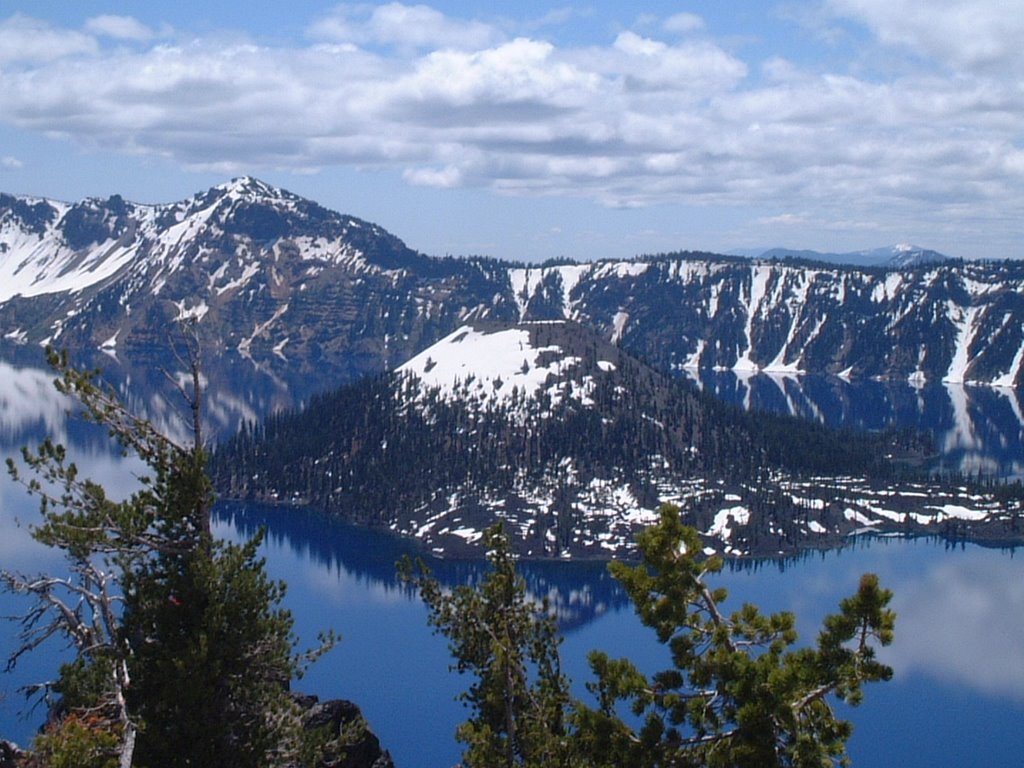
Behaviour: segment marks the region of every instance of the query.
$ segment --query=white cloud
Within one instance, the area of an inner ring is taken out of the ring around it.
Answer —
[[[34,64],[51,62],[67,56],[96,53],[98,47],[96,41],[91,37],[76,31],[55,28],[47,23],[19,14],[0,21],[0,65],[13,63]]]
[[[522,106],[532,104],[543,110],[555,110],[578,105],[598,84],[598,78],[554,56],[554,48],[551,44],[520,38],[497,47],[470,53],[447,50],[433,52],[416,63],[413,72],[397,81],[386,95],[397,104],[407,103],[468,106],[485,113],[495,105]],[[474,114],[471,121],[475,126],[481,117],[486,119],[486,114]],[[458,115],[440,116],[458,122]],[[495,121],[501,119],[500,114],[493,113]]]
[[[474,49],[492,44],[500,39],[499,31],[490,25],[478,22],[454,20],[427,5],[409,5],[393,2],[381,6],[341,5],[330,15],[314,23],[309,30],[311,37],[338,42],[373,43],[421,49],[444,48]]]
[[[0,121],[24,130],[62,136],[86,146],[158,156],[183,166],[237,172],[273,168],[301,171],[338,165],[391,169],[413,185],[486,187],[506,194],[586,197],[610,206],[629,207],[662,203],[756,205],[763,211],[801,211],[809,222],[874,221],[883,229],[913,218],[924,232],[984,230],[986,221],[1024,207],[1024,96],[1017,77],[987,70],[949,75],[927,64],[902,68],[900,77],[867,76],[852,64],[846,71],[816,72],[775,52],[761,61],[744,60],[712,39],[691,40],[625,31],[597,45],[569,45],[528,37],[504,39],[493,25],[447,17],[432,8],[391,4],[375,8],[344,6],[314,26],[315,41],[291,48],[199,37],[188,42],[99,47],[95,39],[18,16],[0,23],[0,61],[20,61],[0,78]],[[834,9],[867,17],[882,10],[867,0],[832,0]],[[39,45],[16,47],[15,29],[36,40],[54,40],[53,55],[31,54]],[[677,29],[696,23],[676,18]]]
[[[623,32],[615,39],[611,51],[601,52],[607,63],[602,68],[610,77],[625,78],[629,87],[665,89],[702,98],[728,93],[747,75],[747,66],[712,43],[689,43],[673,46],[657,40],[642,37],[632,32]]]
[[[663,26],[666,31],[672,32],[678,34],[685,34],[699,30],[704,29],[704,22],[702,18],[695,14],[683,12],[671,16],[664,21]]]
[[[887,45],[907,47],[916,53],[931,57],[955,69],[1003,70],[1024,71],[1024,48],[1020,45],[1024,37],[1024,13],[1002,0],[828,0],[832,9],[839,14],[862,21]]]
[[[16,157],[10,156],[0,157],[0,167],[7,169],[19,169],[23,167],[24,163]]]
[[[424,186],[440,188],[450,188],[460,186],[462,181],[462,171],[458,168],[451,165],[441,169],[424,168],[407,170],[402,176],[408,183],[418,186]]]
[[[789,226],[806,224],[808,220],[806,216],[802,214],[786,213],[768,217],[762,217],[758,219],[758,224],[771,225],[784,225]]]
[[[132,17],[113,15],[102,15],[88,19],[84,28],[91,33],[116,39],[140,41],[148,40],[154,36],[153,31],[148,27]]]

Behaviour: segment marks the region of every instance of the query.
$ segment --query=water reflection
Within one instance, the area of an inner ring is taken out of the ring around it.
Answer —
[[[857,726],[851,748],[857,766],[958,766],[983,753],[995,764],[1010,764],[1024,747],[1024,733],[1016,727],[1024,713],[1020,679],[1024,665],[1023,561],[1008,551],[948,546],[931,540],[863,539],[843,550],[810,553],[796,560],[750,564],[725,571],[719,579],[731,592],[725,608],[735,610],[748,600],[769,611],[794,610],[803,642],[813,642],[824,616],[855,590],[861,573],[873,570],[894,593],[898,616],[895,642],[882,657],[896,669],[893,682],[869,687],[865,704],[850,716]],[[450,661],[443,639],[431,635],[423,607],[397,585],[387,564],[409,549],[408,542],[346,526],[267,514],[267,509],[238,507],[218,518],[229,536],[268,524],[267,556],[272,573],[290,583],[289,600],[304,638],[328,624],[344,635],[343,643],[302,682],[304,688],[323,695],[349,695],[363,705],[369,720],[401,764],[435,766],[455,764],[459,750],[450,736],[466,712],[451,700],[468,682],[448,673]],[[591,678],[584,657],[593,648],[633,659],[648,672],[668,666],[666,649],[641,625],[612,582],[602,599],[608,608],[570,626],[561,656],[577,696],[588,700],[585,683]],[[571,565],[555,564],[538,572],[523,564],[536,589],[567,595],[581,587],[579,572]],[[431,562],[446,584],[479,578],[478,566],[468,563]],[[943,745],[939,749],[922,748],[921,741]],[[429,701],[430,718],[423,718],[423,701]],[[991,730],[1006,734],[993,745]],[[955,744],[945,741],[954,732]]]
[[[995,764],[1010,764],[1024,747],[1024,735],[1016,727],[1024,713],[1024,609],[1024,561],[1011,552],[948,546],[925,540],[861,539],[842,551],[808,553],[796,560],[744,564],[723,572],[721,582],[730,589],[729,611],[750,600],[768,610],[796,611],[802,639],[812,641],[824,615],[855,589],[860,573],[874,570],[894,593],[898,617],[896,642],[882,657],[897,669],[893,683],[869,688],[865,705],[850,715],[857,726],[851,746],[857,766],[935,766],[971,763],[970,756],[984,754]],[[299,687],[322,696],[344,696],[361,703],[370,722],[401,765],[445,766],[457,762],[459,750],[451,734],[466,712],[453,698],[468,682],[450,673],[446,640],[431,634],[424,607],[396,581],[392,565],[399,556],[417,552],[410,541],[338,524],[310,511],[232,504],[218,507],[216,530],[222,537],[238,539],[265,525],[268,533],[264,549],[271,575],[289,583],[286,604],[294,614],[301,648],[313,643],[317,632],[332,627],[343,636],[339,647],[313,667]],[[525,563],[523,567],[533,593],[554,595],[559,606],[568,607],[563,658],[577,695],[586,698],[586,653],[594,648],[636,659],[641,667],[652,671],[668,664],[664,648],[643,628],[601,564]],[[13,519],[30,520],[34,508],[6,478],[0,480],[0,552],[5,566],[31,571],[52,567]],[[0,682],[8,698],[0,703],[0,734],[26,742],[42,716],[19,724],[17,685],[53,674],[55,659],[38,654]],[[478,563],[430,560],[443,583],[470,583],[481,576]],[[90,470],[110,479],[131,470],[116,459],[89,458]],[[0,600],[0,613],[11,615],[19,611],[8,596]],[[0,636],[0,651],[10,651],[13,631]],[[942,743],[942,749],[922,749],[921,742]],[[993,744],[992,729],[1003,735]],[[954,744],[942,740],[955,732]]]
[[[435,577],[446,586],[478,583],[486,572],[487,565],[477,560],[440,559],[422,550],[410,540],[341,523],[311,509],[221,502],[215,509],[215,521],[223,535],[253,536],[260,528],[265,529],[269,546],[289,550],[293,556],[317,565],[320,570],[352,582],[384,601],[392,601],[400,596],[412,600],[414,593],[398,581],[395,565],[403,556],[423,560]],[[520,566],[529,594],[538,601],[545,598],[558,617],[562,630],[568,633],[609,611],[624,607],[628,601],[603,562],[576,562],[524,561]]]
[[[915,386],[905,382],[843,379],[838,377],[813,375],[800,376],[752,375],[726,371],[685,371],[700,388],[724,400],[744,407],[798,416],[836,427],[843,426],[866,430],[880,430],[890,426],[908,427],[930,433],[940,454],[940,470],[1011,478],[1024,477],[1024,408],[1020,391],[1010,389],[937,383]]]
[[[992,764],[1013,764],[1024,751],[1024,733],[1017,726],[1024,712],[1024,565],[1013,553],[974,547],[952,548],[930,542],[874,540],[835,552],[807,554],[797,561],[740,566],[721,577],[732,593],[727,609],[749,600],[769,610],[795,610],[803,639],[813,640],[823,616],[854,589],[862,571],[875,571],[896,594],[897,640],[883,658],[897,669],[894,682],[868,690],[867,702],[855,715],[854,755],[857,766],[971,764],[981,754]],[[226,537],[248,536],[262,525],[269,529],[265,549],[271,574],[290,583],[287,605],[295,613],[299,635],[310,645],[319,629],[334,628],[344,637],[340,647],[314,668],[300,686],[322,696],[345,696],[359,702],[400,765],[453,765],[459,752],[450,734],[466,712],[451,699],[466,683],[449,673],[446,642],[430,633],[424,608],[395,580],[393,564],[401,555],[417,553],[411,542],[339,525],[309,510],[224,505],[218,509],[217,532]],[[892,422],[932,430],[950,468],[1023,475],[1021,399],[1017,392],[981,388],[925,387],[819,378],[736,377],[725,373],[703,384],[735,402],[808,416],[829,423],[876,429]],[[532,593],[550,596],[559,609],[567,636],[563,655],[580,697],[589,675],[583,658],[593,648],[637,659],[647,669],[665,665],[665,652],[641,626],[602,564],[527,563],[523,568]],[[112,454],[105,434],[64,420],[65,402],[50,388],[51,375],[34,364],[0,363],[0,452],[5,456],[49,433],[67,442],[82,471],[118,495],[129,491],[140,468]],[[210,375],[211,421],[218,434],[233,430],[238,422],[296,402],[303,390],[275,375],[241,376],[224,369]],[[4,475],[0,477],[0,557],[4,567],[31,572],[57,567],[56,555],[30,541],[24,524],[34,519],[35,505]],[[118,361],[114,379],[117,389],[165,426],[178,424],[178,396],[157,369],[134,368]],[[41,717],[19,723],[18,685],[53,675],[55,660],[39,653],[0,680],[0,734],[26,743]],[[467,583],[481,578],[477,562],[429,561],[443,583]],[[0,596],[0,615],[18,615],[23,609],[8,596]],[[13,648],[14,629],[8,625],[0,636],[0,655]]]
[[[300,406],[312,393],[334,387],[339,379],[297,370],[280,372],[253,363],[232,353],[219,354],[207,353],[202,361],[205,388],[204,416],[208,433],[217,436],[233,434],[244,420],[255,420],[282,409]],[[133,412],[144,414],[160,430],[174,439],[184,442],[189,437],[190,417],[177,385],[187,379],[180,361],[171,356],[142,355],[132,358],[77,352],[70,361],[77,368],[99,368],[105,380]],[[37,348],[1,345],[0,352],[0,435],[6,440],[24,439],[24,435],[32,436],[43,428],[55,437],[63,435],[63,417],[69,403],[52,388],[53,374],[46,367],[43,352]]]
[[[12,442],[25,435],[34,434],[50,435],[57,440],[65,440],[65,412],[69,404],[67,399],[58,393],[52,384],[53,376],[37,368],[18,367],[0,360],[0,440],[5,444]]]
[[[1024,477],[1024,401],[1017,390],[944,384],[913,386],[907,383],[844,379],[830,376],[788,376],[739,374],[731,371],[687,371],[683,372],[703,389],[728,402],[746,407],[796,415],[830,425],[877,431],[889,426],[909,427],[930,433],[940,454],[939,469],[1001,477]],[[329,389],[347,381],[343,373],[270,369],[234,355],[208,355],[205,361],[207,433],[217,437],[232,434],[243,421],[258,419],[279,410],[301,406],[312,394]],[[42,355],[38,349],[2,348],[0,364],[0,437],[9,442],[50,434],[63,439],[66,402],[52,387],[52,374],[41,367]],[[189,419],[172,379],[183,377],[178,361],[141,357],[134,360],[98,355],[74,360],[77,365],[101,367],[106,379],[132,408],[147,415],[162,431],[182,441],[188,438]]]
[[[1012,698],[1024,704],[1024,582],[1021,563],[1012,559],[973,548],[960,556],[938,559],[917,577],[900,583],[893,602],[899,616],[899,641],[882,657],[903,675],[920,674],[985,694]]]
[[[766,610],[796,611],[802,638],[814,639],[824,614],[836,611],[839,600],[854,591],[862,572],[875,571],[895,594],[893,605],[900,619],[896,642],[881,653],[900,678],[923,673],[982,693],[1024,699],[1024,563],[1012,550],[987,549],[972,545],[951,545],[937,540],[863,537],[841,550],[808,552],[793,559],[731,563],[718,579],[731,593],[725,607],[736,610],[743,601],[753,601]],[[436,559],[422,554],[407,540],[338,523],[310,510],[220,504],[215,517],[221,535],[249,537],[262,527],[267,531],[268,547],[279,553],[285,551],[315,576],[314,589],[342,582],[357,590],[361,601],[384,605],[416,598],[397,581],[393,564],[404,555],[423,556],[436,577],[447,586],[478,582],[486,567],[478,562]],[[562,629],[570,634],[598,620],[604,613],[631,612],[628,600],[602,563],[526,562],[519,565],[534,595],[548,595],[562,611]]]

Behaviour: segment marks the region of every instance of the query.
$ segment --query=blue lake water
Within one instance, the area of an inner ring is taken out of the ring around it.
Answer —
[[[748,600],[770,610],[794,610],[803,639],[812,640],[823,616],[856,587],[860,573],[874,570],[895,593],[897,640],[882,656],[896,670],[894,681],[867,687],[864,705],[848,713],[856,728],[850,747],[855,766],[1019,765],[1024,746],[1024,564],[1020,553],[968,545],[952,548],[931,540],[878,539],[858,541],[844,550],[811,554],[798,561],[760,564],[730,571],[720,577],[732,593],[727,608]],[[301,645],[313,644],[318,630],[333,628],[342,638],[337,648],[314,666],[296,688],[326,697],[345,697],[357,702],[400,768],[454,766],[461,751],[452,734],[466,713],[453,697],[469,683],[450,671],[446,640],[430,633],[424,607],[394,580],[393,563],[413,546],[385,535],[354,529],[308,511],[225,505],[218,510],[217,533],[226,538],[246,537],[260,525],[268,526],[265,553],[271,575],[289,582],[287,605],[294,614]],[[897,388],[878,396],[864,395],[871,408],[840,398],[853,423],[885,407],[911,421],[928,418],[949,462],[1004,475],[1018,474],[1022,463],[1018,394],[943,388],[926,392]],[[635,659],[650,672],[667,663],[667,655],[637,620],[601,563],[536,563],[522,566],[532,591],[555,597],[564,617],[563,661],[580,697],[585,698],[586,653],[594,648]],[[70,445],[84,472],[115,492],[131,486],[133,465],[112,455],[103,440],[66,424],[42,373],[6,367],[0,380],[0,453],[5,455],[49,432]],[[23,525],[33,519],[35,507],[5,475],[0,480],[0,567],[28,572],[57,569],[60,559],[32,543]],[[12,674],[0,674],[0,736],[27,744],[42,718],[40,711],[23,720],[18,686],[53,676],[59,654],[56,649],[24,658]],[[736,381],[733,392],[739,397],[784,397],[779,409],[812,397],[788,383]],[[434,561],[432,565],[443,582],[461,583],[479,576],[479,563]],[[19,614],[25,605],[8,595],[0,595],[0,615]],[[0,655],[13,649],[15,625],[0,626]],[[815,399],[817,409],[837,392],[849,397],[842,384]],[[244,414],[257,406],[222,400]]]
[[[823,616],[854,588],[862,571],[876,571],[895,593],[897,640],[882,656],[897,671],[892,682],[868,686],[864,704],[848,713],[856,728],[849,747],[856,766],[959,766],[967,764],[1016,765],[1024,749],[1024,637],[1024,559],[1009,551],[970,546],[951,548],[931,540],[875,539],[789,563],[767,563],[721,575],[731,594],[726,606],[752,600],[767,610],[795,610],[803,638],[813,638]],[[299,636],[310,645],[319,630],[332,628],[342,636],[338,646],[309,670],[296,688],[326,697],[344,697],[356,701],[399,766],[452,766],[461,754],[452,732],[466,714],[454,698],[468,681],[450,671],[446,640],[430,633],[423,605],[396,582],[390,564],[412,548],[388,536],[356,529],[296,509],[291,515],[237,506],[220,511],[216,531],[225,538],[238,538],[271,520],[265,548],[270,573],[289,582],[287,605],[294,613]],[[569,616],[562,653],[567,673],[575,682],[577,695],[585,699],[586,653],[594,648],[633,659],[650,672],[667,663],[666,655],[608,579],[602,564],[525,564],[523,568],[532,589],[556,595]],[[0,732],[26,743],[39,720],[17,721],[16,684],[52,674],[53,656],[36,656],[0,681],[9,698],[0,703]],[[478,564],[433,562],[437,575],[447,581],[472,579],[479,573]],[[5,531],[5,543],[21,538],[20,532]],[[15,602],[6,597],[5,612]]]
[[[802,638],[813,639],[822,618],[855,589],[861,572],[875,571],[895,593],[898,638],[881,656],[896,670],[893,682],[868,686],[864,704],[848,713],[856,728],[849,747],[856,766],[908,766],[1017,765],[1024,748],[1024,624],[1024,560],[1007,551],[976,547],[950,548],[931,540],[882,539],[860,542],[844,550],[812,555],[799,561],[733,570],[720,576],[732,595],[726,606],[752,601],[766,609],[796,611]],[[423,606],[397,586],[389,570],[376,564],[392,562],[408,548],[387,537],[335,524],[313,525],[301,511],[295,524],[273,524],[266,547],[270,572],[289,581],[289,600],[301,635],[312,639],[318,629],[332,627],[342,635],[342,642],[298,684],[304,691],[355,699],[400,766],[451,766],[461,753],[451,734],[466,714],[453,698],[469,682],[450,672],[445,639],[430,634]],[[633,659],[649,672],[667,666],[667,655],[605,578],[604,567],[598,564],[524,564],[530,587],[559,595],[562,602],[596,584],[577,604],[565,632],[562,659],[580,697],[587,698],[583,685],[590,678],[584,657],[593,648]],[[266,521],[265,511],[236,509],[218,524],[223,535],[233,536],[248,529],[247,519]],[[464,564],[434,563],[441,579],[469,579],[473,569]]]

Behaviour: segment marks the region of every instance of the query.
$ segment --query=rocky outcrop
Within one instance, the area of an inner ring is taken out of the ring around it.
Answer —
[[[315,695],[291,694],[299,709],[302,726],[305,733],[310,736],[310,743],[324,746],[314,768],[394,768],[394,764],[388,752],[382,749],[379,739],[369,729],[358,706],[347,700],[330,700],[322,702]],[[0,768],[30,768],[36,764],[29,759],[29,755],[12,742],[0,739]],[[278,768],[308,768],[298,763],[291,763]]]
[[[14,743],[0,739],[0,768],[17,768],[21,765],[21,761],[25,755],[23,751]]]
[[[318,742],[327,745],[317,764],[317,768],[395,768],[389,753],[382,749],[379,739],[369,728],[358,706],[349,701],[335,699],[322,702],[314,695],[293,694],[293,698],[302,710],[302,723],[304,730]]]

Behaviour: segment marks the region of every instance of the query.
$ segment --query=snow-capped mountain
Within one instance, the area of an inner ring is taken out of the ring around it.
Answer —
[[[375,377],[313,399],[305,410],[276,416],[219,447],[212,460],[213,474],[221,496],[310,505],[358,523],[385,528],[416,539],[437,554],[473,553],[486,527],[501,518],[521,555],[536,557],[607,557],[632,553],[635,533],[656,520],[662,502],[676,502],[686,510],[687,521],[703,533],[707,550],[734,556],[788,553],[807,545],[832,544],[863,526],[965,535],[965,524],[978,536],[1005,534],[1013,506],[962,489],[899,484],[886,454],[919,455],[920,447],[885,436],[838,434],[805,421],[740,411],[704,396],[683,381],[647,366],[579,324],[568,322],[501,324],[470,322],[387,376]]]
[[[917,264],[898,269],[866,268],[684,253],[596,263],[525,266],[484,259],[440,259],[418,254],[380,227],[328,209],[252,178],[241,178],[175,204],[143,206],[115,197],[72,204],[0,195],[0,338],[25,344],[51,342],[74,350],[95,349],[136,357],[164,349],[175,320],[196,318],[208,348],[219,356],[238,356],[270,371],[300,371],[325,387],[398,366],[469,321],[575,320],[664,370],[722,369],[955,382],[1019,387],[1024,379],[1024,262],[919,264],[928,253],[905,249],[896,254]]]
[[[936,251],[904,243],[872,249],[840,253],[778,247],[769,249],[737,249],[730,254],[752,258],[785,260],[786,258],[857,267],[876,267],[890,269],[904,269],[931,264],[936,264],[953,260],[952,258]]]
[[[209,347],[263,362],[277,358],[300,368],[319,368],[329,375],[350,378],[407,358],[459,320],[448,312],[476,302],[476,295],[500,291],[501,284],[489,286],[485,271],[459,263],[444,264],[416,253],[380,227],[327,210],[314,203],[251,178],[240,178],[176,204],[147,206],[128,203],[118,197],[70,204],[5,196],[0,199],[0,336],[14,340],[138,354],[163,347],[175,320],[198,319]]]

